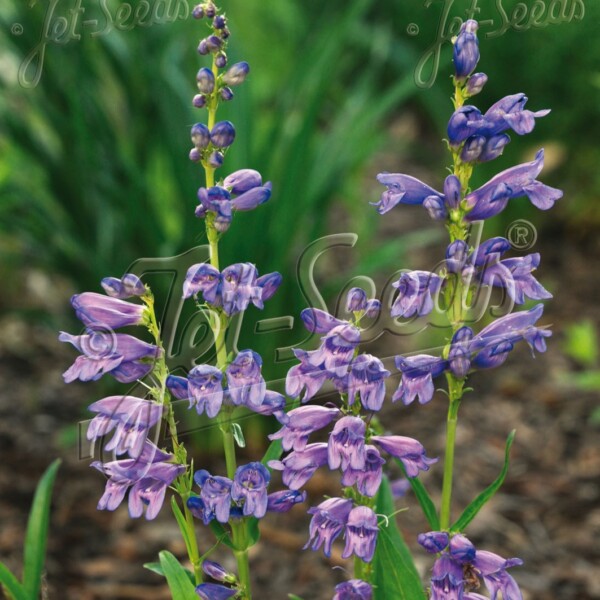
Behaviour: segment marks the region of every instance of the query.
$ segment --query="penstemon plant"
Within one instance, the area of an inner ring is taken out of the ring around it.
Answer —
[[[482,90],[488,76],[474,72],[479,59],[476,21],[466,21],[454,41],[454,110],[447,129],[452,168],[441,192],[408,175],[383,173],[377,178],[386,188],[376,206],[381,215],[401,204],[422,204],[433,219],[444,223],[451,239],[438,272],[410,271],[401,274],[390,313],[393,318],[423,318],[437,307],[446,315],[451,334],[439,357],[423,354],[394,357],[401,383],[390,399],[408,405],[417,399],[422,404],[433,400],[435,378],[445,376],[448,409],[440,509],[417,477],[436,463],[418,440],[386,430],[379,415],[387,396],[386,381],[391,375],[379,358],[360,351],[362,330],[386,308],[360,288],[351,288],[346,299],[346,319],[309,307],[301,313],[303,323],[310,332],[322,336],[317,350],[294,349],[298,362],[286,375],[286,395],[267,389],[260,356],[251,349],[235,352],[228,347],[226,334],[234,316],[253,306],[261,309],[283,281],[279,272],[260,276],[254,264],[240,263],[223,267],[219,260],[219,244],[237,213],[254,209],[271,198],[271,187],[256,170],[242,169],[219,179],[217,174],[236,135],[233,123],[217,120],[218,105],[233,98],[232,87],[243,83],[250,69],[245,61],[228,66],[227,49],[230,34],[224,14],[210,0],[194,8],[193,16],[208,23],[207,35],[200,42],[197,52],[213,61],[199,70],[193,105],[206,113],[206,122],[193,125],[190,158],[204,171],[204,186],[199,189],[196,216],[205,222],[210,261],[189,267],[181,293],[209,320],[216,363],[194,365],[184,377],[170,374],[152,292],[134,273],[101,281],[106,295],[86,291],[70,300],[86,331],[79,336],[62,333],[58,339],[71,343],[82,353],[64,374],[65,382],[96,380],[106,374],[145,391],[143,396],[110,396],[94,403],[87,438],[93,442],[113,434],[103,449],[114,453],[115,460],[91,463],[109,478],[97,508],[115,511],[127,494],[130,516],[154,519],[161,509],[168,487],[174,492],[170,504],[186,546],[191,572],[166,551],[149,568],[166,577],[174,598],[252,599],[248,550],[258,540],[260,521],[269,511],[284,512],[307,499],[303,489],[319,467],[341,472],[340,492],[307,510],[311,517],[306,547],[330,555],[335,540],[344,538],[342,558],[353,558],[354,574],[335,588],[333,600],[430,599],[481,600],[480,579],[493,599],[515,600],[523,597],[508,568],[522,563],[474,547],[463,531],[505,480],[514,432],[508,436],[505,463],[499,477],[453,520],[451,516],[455,445],[459,409],[471,372],[501,365],[519,340],[542,353],[550,331],[536,325],[544,306],[505,315],[476,333],[471,327],[470,307],[480,286],[501,287],[515,304],[552,297],[531,274],[539,264],[539,254],[503,259],[511,244],[501,236],[473,245],[472,224],[500,213],[512,198],[527,196],[537,208],[548,210],[563,193],[536,180],[544,163],[541,149],[533,161],[504,170],[475,191],[469,186],[475,164],[496,159],[510,140],[507,130],[526,135],[548,110],[532,112],[524,108],[527,99],[522,93],[505,97],[484,113],[464,102]],[[174,403],[182,402],[214,422],[221,432],[226,472],[220,475],[196,469],[180,439]],[[431,529],[417,537],[423,549],[436,555],[430,582],[424,587],[395,522],[394,498],[411,486]],[[262,461],[239,465],[235,450],[244,443],[239,417],[243,409],[278,419],[280,424]],[[208,558],[220,543],[231,549],[237,564],[237,575]],[[216,541],[207,553],[200,555],[197,532],[199,524],[208,526]],[[308,405],[327,383],[340,398],[334,403]],[[113,330],[133,326],[146,328],[152,338],[151,343]],[[392,462],[399,466],[407,480],[392,484],[383,469]],[[329,428],[328,441],[308,443],[313,432]],[[272,492],[272,471],[280,471],[284,488]]]

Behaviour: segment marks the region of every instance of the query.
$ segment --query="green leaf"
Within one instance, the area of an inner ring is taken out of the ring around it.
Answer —
[[[235,550],[235,546],[234,546],[229,533],[222,524],[217,521],[213,520],[208,524],[213,533],[219,541],[223,543],[230,548]]]
[[[61,462],[58,458],[47,468],[37,486],[29,516],[25,540],[23,579],[23,590],[30,599],[38,599],[40,592],[42,569],[43,571],[46,550],[52,490],[57,471]]]
[[[195,590],[194,584],[190,581],[188,573],[175,557],[174,555],[167,551],[161,551],[159,554],[160,564],[162,568],[171,592],[173,600],[198,600]]]
[[[248,519],[246,526],[247,527],[248,543],[248,547],[255,545],[258,541],[260,537],[259,519],[252,517]]]
[[[267,450],[261,461],[261,463],[267,466],[267,463],[271,460],[277,460],[282,456],[283,452],[282,444],[280,439],[275,439],[277,440],[272,441]]]
[[[232,423],[232,431],[235,441],[240,448],[245,448],[246,444],[244,436],[243,431],[239,423]]]
[[[161,576],[165,577],[165,573],[162,566],[160,562],[153,562],[149,563],[144,563],[143,567]],[[195,585],[195,580],[194,576],[192,572],[185,568],[184,569],[191,583]]]
[[[1,588],[5,590],[11,600],[30,600],[30,597],[26,593],[21,585],[16,578],[4,564],[0,562],[0,580]]]
[[[438,514],[432,499],[424,486],[418,477],[408,477],[406,470],[401,460],[395,459],[397,464],[399,465],[404,475],[410,484],[413,491],[430,526],[432,531],[439,531],[440,527],[440,523]]]
[[[373,563],[374,600],[422,600],[426,599],[423,587],[409,551],[396,524],[394,516],[394,502],[388,477],[384,477],[377,498],[377,513],[386,515],[388,519],[387,523],[381,523]]]
[[[507,439],[506,443],[504,464],[501,472],[497,479],[472,501],[465,509],[459,518],[451,527],[451,531],[462,532],[475,517],[480,510],[496,493],[503,483],[508,472],[510,450],[517,430],[512,430]]]
[[[187,522],[185,517],[180,508],[178,504],[175,496],[171,496],[171,507],[177,522],[187,550],[189,555],[192,547],[192,543],[189,537],[189,532]]]
[[[303,600],[302,598],[294,594],[288,594],[288,599],[291,600]]]

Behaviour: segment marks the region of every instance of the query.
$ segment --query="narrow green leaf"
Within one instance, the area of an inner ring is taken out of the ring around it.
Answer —
[[[235,549],[229,533],[222,524],[217,521],[212,520],[209,525],[209,526],[216,538],[230,548]]]
[[[303,600],[302,598],[294,594],[288,594],[288,599],[291,600]]]
[[[266,465],[271,460],[277,460],[282,456],[283,452],[282,444],[280,439],[275,439],[277,440],[272,441],[267,449],[267,450],[261,461],[262,464]]]
[[[29,597],[26,593],[21,585],[16,578],[6,566],[2,563],[0,563],[0,582],[1,586],[9,595],[10,600],[29,600]]]
[[[480,510],[496,493],[503,483],[508,472],[509,465],[510,451],[517,430],[512,430],[507,439],[506,443],[504,464],[501,472],[494,482],[475,498],[465,509],[456,522],[451,526],[451,531],[462,532],[475,517]]]
[[[185,517],[180,508],[178,504],[175,496],[171,496],[171,507],[177,522],[189,555],[191,547],[191,541],[189,538],[189,534],[187,524]]]
[[[404,475],[410,484],[413,491],[430,526],[433,531],[438,531],[440,527],[439,517],[434,503],[426,489],[418,477],[408,477],[406,470],[401,460],[395,459],[397,464],[399,465]]]
[[[175,557],[174,555],[167,551],[161,551],[159,554],[160,563],[161,565],[172,595],[173,600],[198,600],[193,583],[190,580],[188,574],[184,568]]]
[[[58,458],[47,468],[37,486],[29,516],[25,540],[23,579],[23,588],[28,597],[34,599],[38,598],[40,593],[42,571],[44,566],[48,532],[51,497],[56,474],[61,462]]]
[[[246,526],[247,527],[248,543],[248,547],[255,545],[258,541],[260,537],[259,519],[252,517],[248,519]]]
[[[153,562],[149,563],[144,563],[143,567],[161,576],[165,577],[165,573],[162,566],[160,562]],[[185,571],[191,583],[195,585],[195,579],[193,573],[184,567],[184,571]]]
[[[246,444],[244,436],[243,431],[239,423],[232,423],[232,431],[235,441],[240,448],[245,448]]]
[[[396,600],[426,600],[424,590],[409,550],[405,543],[397,526],[393,515],[395,508],[389,480],[384,476],[377,498],[377,513],[388,516],[388,521],[380,526],[373,565],[374,600],[388,600],[392,598]]]

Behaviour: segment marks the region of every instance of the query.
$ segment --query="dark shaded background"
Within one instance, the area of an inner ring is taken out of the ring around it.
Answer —
[[[201,118],[190,106],[196,70],[204,64],[194,50],[203,25],[190,19],[129,28],[130,21],[100,35],[90,35],[109,26],[102,5],[114,16],[122,2],[81,2],[85,12],[74,22],[74,2],[59,0],[53,17],[67,16],[77,38],[47,44],[40,82],[31,87],[33,67],[19,76],[19,67],[41,39],[50,3],[4,0],[0,9],[0,276],[0,357],[0,558],[18,571],[26,513],[37,478],[55,455],[64,457],[55,495],[47,575],[49,598],[167,598],[158,578],[140,567],[165,546],[181,557],[185,552],[165,509],[156,523],[131,522],[124,507],[113,514],[95,512],[103,481],[79,456],[77,422],[88,417],[86,405],[118,388],[110,382],[65,386],[60,375],[75,356],[56,342],[57,329],[78,330],[67,300],[73,292],[97,288],[102,276],[122,274],[139,257],[173,256],[205,242],[202,225],[192,215],[201,174],[187,159],[190,125]],[[239,135],[223,171],[255,167],[274,183],[274,199],[259,210],[236,219],[223,244],[223,262],[254,261],[262,272],[281,270],[287,281],[263,313],[249,313],[243,322],[240,347],[254,346],[264,355],[267,377],[280,378],[293,362],[276,363],[274,349],[303,341],[302,329],[255,336],[256,320],[297,314],[307,303],[295,272],[305,247],[323,235],[357,232],[356,247],[331,249],[315,264],[317,287],[333,311],[352,276],[369,275],[380,289],[399,268],[431,268],[442,258],[445,234],[419,208],[401,207],[382,219],[367,205],[381,193],[373,177],[381,170],[408,172],[439,188],[450,160],[441,141],[450,111],[450,45],[441,48],[439,74],[431,87],[417,85],[417,66],[455,17],[465,18],[471,2],[406,2],[279,0],[275,3],[231,0],[225,5],[233,34],[230,57],[251,62],[251,77],[219,115],[234,121]],[[600,494],[598,322],[599,193],[600,5],[595,1],[487,3],[477,16],[481,21],[481,63],[491,81],[473,102],[483,109],[509,93],[526,92],[532,109],[553,108],[528,137],[514,136],[503,157],[476,170],[474,184],[546,148],[545,183],[565,189],[565,197],[549,214],[536,211],[524,199],[486,224],[486,236],[503,235],[517,218],[533,222],[539,236],[533,250],[543,254],[539,277],[554,294],[543,321],[554,326],[549,352],[533,361],[522,347],[501,370],[474,376],[475,393],[464,404],[459,432],[457,507],[462,507],[498,474],[507,432],[518,429],[508,483],[468,532],[480,546],[527,561],[516,573],[528,599],[600,599],[599,561]],[[307,599],[331,598],[333,582],[344,577],[319,555],[298,550],[307,537],[305,507],[297,507],[291,516],[266,520],[262,541],[253,552],[257,597],[282,598],[290,590]],[[442,454],[444,406],[441,394],[428,407],[390,407],[383,419],[395,432],[420,438],[432,456]],[[381,336],[367,349],[382,356],[426,349],[439,343],[439,332],[416,334]],[[198,463],[221,468],[210,433],[193,437]],[[410,512],[399,519],[410,543],[425,527],[409,495]],[[247,457],[259,458],[264,442],[264,424],[251,422]],[[335,477],[317,476],[309,489],[313,500],[336,489]],[[425,478],[431,489],[440,489],[440,468]],[[156,275],[152,281],[163,298],[167,281]],[[426,573],[429,559],[417,551],[419,567]],[[564,10],[563,24],[547,20]],[[84,20],[96,18],[97,28],[82,25]]]

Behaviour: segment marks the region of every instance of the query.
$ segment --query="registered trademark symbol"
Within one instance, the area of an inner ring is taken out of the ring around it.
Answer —
[[[20,23],[16,23],[12,25],[11,29],[11,33],[16,36],[19,36],[23,34],[23,27]]]
[[[419,26],[415,23],[410,23],[407,27],[407,33],[412,36],[415,36],[419,34]]]
[[[512,247],[517,250],[527,250],[534,246],[537,240],[537,232],[533,224],[528,221],[523,219],[520,219],[513,222],[507,229],[506,236]]]

